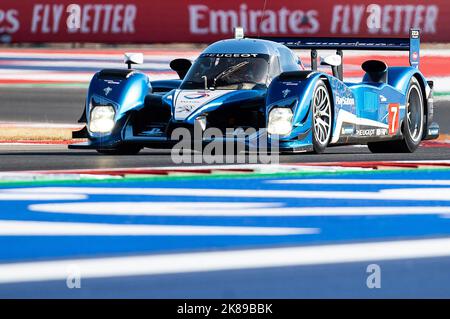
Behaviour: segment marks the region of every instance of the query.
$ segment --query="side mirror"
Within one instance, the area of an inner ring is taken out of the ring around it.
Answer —
[[[124,56],[124,63],[128,65],[128,69],[131,69],[131,64],[143,64],[144,60],[144,55],[141,53],[125,53]]]
[[[192,65],[192,63],[191,61],[187,59],[179,58],[180,59],[175,59],[170,62],[170,65],[171,69],[177,73],[180,79],[184,79],[185,76]]]
[[[340,55],[334,54],[336,55],[330,55],[325,57],[321,57],[321,65],[326,65],[331,66],[332,72],[334,77],[338,78],[341,80],[342,80],[342,76],[339,75],[339,71],[338,68],[342,63],[342,58]]]
[[[326,65],[334,67],[340,66],[342,62],[342,59],[340,55],[328,55],[330,56],[322,57],[321,58],[321,65]]]

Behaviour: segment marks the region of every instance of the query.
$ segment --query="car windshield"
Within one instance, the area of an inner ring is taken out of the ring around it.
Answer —
[[[258,86],[265,86],[268,78],[268,56],[260,54],[202,54],[196,61],[190,69],[185,78],[180,88],[183,89],[205,89],[205,80],[209,89],[252,89]]]

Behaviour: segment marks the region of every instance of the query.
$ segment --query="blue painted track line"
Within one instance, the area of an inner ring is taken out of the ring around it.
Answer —
[[[200,236],[115,236],[68,236],[0,235],[0,264],[24,262],[49,261],[82,258],[116,257],[138,255],[150,255],[231,250],[342,244],[450,237],[450,219],[445,213],[388,215],[326,216],[326,209],[360,207],[390,207],[394,210],[404,207],[438,207],[450,210],[449,186],[429,185],[411,185],[406,181],[404,185],[390,185],[389,180],[450,180],[450,170],[418,170],[413,171],[398,171],[337,174],[327,173],[307,176],[303,178],[374,179],[385,179],[387,184],[277,184],[272,181],[302,178],[285,176],[267,177],[197,179],[191,178],[184,180],[144,180],[140,181],[124,180],[120,182],[58,183],[42,187],[56,187],[55,192],[69,188],[85,188],[104,189],[103,194],[85,193],[88,198],[77,200],[0,200],[1,221],[31,221],[77,223],[124,225],[196,226],[314,228],[321,230],[316,234],[265,236],[235,236],[222,235]],[[101,202],[112,207],[120,202],[175,203],[193,202],[211,204],[224,203],[254,203],[268,205],[276,204],[282,209],[322,208],[325,213],[309,216],[227,216],[226,211],[223,216],[191,216],[184,214],[182,208],[176,216],[149,212],[147,216],[127,213],[113,215],[88,213],[84,212],[32,211],[29,207],[36,204],[85,204]],[[289,296],[305,296],[305,289],[315,283],[326,288],[321,295],[319,290],[311,291],[311,296],[333,296],[333,282],[342,289],[347,285],[337,280],[321,281],[320,269],[335,269],[335,275],[348,272],[355,267],[350,264],[341,264],[335,268],[328,266],[291,267],[287,271],[302,278],[308,274],[312,275],[303,287],[292,287],[285,291],[274,288],[280,272],[275,269],[225,271],[221,274],[236,284],[233,291],[239,296]],[[138,279],[131,277],[126,279],[125,284],[130,288],[124,296],[183,297],[202,297],[204,293],[210,291],[212,296],[222,296],[220,291],[198,285],[182,289],[175,284],[174,278],[195,278],[205,285],[215,278],[215,274],[197,273],[181,275],[144,276],[149,288],[144,291],[133,291],[132,284]],[[448,262],[448,258],[431,258],[429,264],[440,271],[432,274],[434,285],[428,284],[422,292],[408,291],[398,283],[389,291],[393,295],[404,293],[408,296],[445,296],[449,295],[450,279],[449,272],[442,267]],[[201,189],[218,190],[215,196],[118,194],[107,194],[109,190],[118,188],[132,189]],[[389,276],[400,274],[409,264],[418,271],[417,280],[425,280],[427,259],[410,260],[385,262],[390,265]],[[350,194],[349,198],[270,197],[270,191],[294,191],[323,192],[331,194],[342,192]],[[354,194],[365,192],[395,194],[400,189],[410,189],[412,198],[381,199],[351,198]],[[106,291],[107,283],[99,279],[86,279],[96,296],[112,294]],[[247,290],[238,280],[246,273],[251,273],[255,276],[270,274],[264,279],[252,281]],[[2,187],[0,194],[20,193],[25,195],[34,186]],[[0,296],[4,296],[7,287],[15,287],[17,294],[25,293],[23,283],[0,285]],[[58,283],[43,282],[29,285],[46,288],[50,297]],[[155,290],[155,285],[160,281],[175,289],[173,293]],[[253,197],[244,193],[255,190],[269,192],[267,197]],[[369,297],[370,293],[358,286],[349,292],[348,296],[357,296],[358,291]],[[219,190],[242,190],[242,196],[226,196]],[[346,278],[355,284],[358,277],[347,274]],[[272,293],[260,292],[265,287],[270,287]],[[410,282],[410,288],[419,286]],[[363,269],[361,276],[366,276]],[[66,292],[67,297],[73,292]]]

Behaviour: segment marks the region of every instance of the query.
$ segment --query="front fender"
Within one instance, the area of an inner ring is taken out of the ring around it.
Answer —
[[[439,125],[433,122],[434,112],[433,90],[432,86],[425,78],[421,72],[417,69],[413,67],[390,67],[388,70],[388,83],[394,87],[398,90],[403,94],[406,95],[410,81],[412,77],[416,77],[422,89],[423,98],[425,105],[426,124],[426,128],[424,134],[424,139],[430,139],[437,138],[439,134]]]
[[[414,76],[418,77],[419,81],[421,81],[426,91],[428,85],[426,80],[424,76],[419,72],[417,68],[411,67],[388,67],[388,84],[395,88],[404,94],[406,94],[411,78]]]
[[[311,102],[315,86],[317,82],[324,74],[319,72],[303,72],[298,72],[298,78],[292,73],[293,76],[283,76],[283,74],[273,80],[268,89],[268,92],[266,100],[266,118],[268,121],[270,111],[275,107],[291,107],[293,112],[293,127],[292,131],[289,135],[281,137],[282,140],[289,140],[308,133],[311,127],[311,119],[310,112]]]
[[[151,85],[147,76],[140,72],[129,70],[103,70],[96,73],[90,83],[86,103],[86,111],[89,115],[93,98],[96,98],[100,102],[112,103],[116,110],[116,114],[119,116],[136,107],[144,104],[145,97],[151,89]]]
[[[120,141],[122,131],[127,119],[126,115],[130,110],[137,109],[144,106],[145,97],[151,89],[151,86],[148,77],[143,73],[133,70],[121,70],[102,70],[94,75],[90,83],[86,101],[86,109],[87,127],[89,128],[90,115],[91,109],[97,105],[110,105],[114,107],[115,111],[115,121],[116,125],[111,133],[98,133],[88,132],[88,137],[92,140],[99,140],[106,144],[110,141]]]

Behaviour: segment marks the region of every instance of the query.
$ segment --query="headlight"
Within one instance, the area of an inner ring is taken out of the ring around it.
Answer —
[[[275,108],[270,111],[269,115],[268,126],[268,133],[278,135],[286,135],[290,133],[292,129],[292,121],[293,113],[290,108]]]
[[[115,111],[112,106],[95,106],[91,111],[89,127],[89,131],[96,133],[106,133],[111,132],[114,126],[115,122],[114,123]]]

